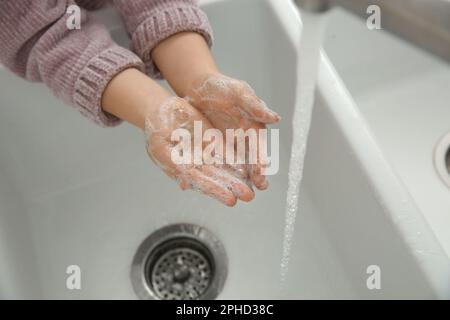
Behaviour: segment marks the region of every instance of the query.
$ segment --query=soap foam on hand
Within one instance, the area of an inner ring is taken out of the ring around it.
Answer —
[[[189,132],[191,139],[194,137],[195,123],[200,122],[204,130],[213,128],[211,124],[202,114],[183,99],[175,97],[166,100],[160,107],[157,113],[148,115],[145,122],[146,146],[148,155],[158,167],[162,169],[168,176],[176,180],[182,189],[190,189],[199,191],[222,202],[228,206],[232,206],[236,204],[237,199],[244,201],[249,201],[253,199],[254,195],[253,190],[247,185],[245,180],[241,178],[243,174],[240,166],[212,164],[205,164],[197,165],[193,163],[181,164],[176,164],[172,159],[172,152],[176,146],[176,143],[172,141],[172,133],[176,130],[182,128]],[[190,145],[195,145],[192,141]]]

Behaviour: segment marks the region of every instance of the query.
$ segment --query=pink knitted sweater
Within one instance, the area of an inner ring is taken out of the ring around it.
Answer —
[[[198,7],[194,0],[112,0],[113,4],[121,14],[131,39],[131,51],[121,47],[114,43],[105,27],[94,20],[86,10],[92,10],[100,7],[108,0],[0,0],[0,63],[18,75],[32,81],[43,81],[57,97],[79,109],[81,113],[103,126],[111,126],[121,123],[119,119],[101,110],[101,100],[103,92],[109,81],[119,72],[130,67],[136,67],[155,77],[160,77],[160,73],[152,61],[150,53],[159,42],[176,33],[184,31],[193,31],[202,34],[210,46],[212,41],[212,33],[206,16]],[[72,16],[66,9],[75,4],[81,6],[81,29],[68,30],[67,21]]]

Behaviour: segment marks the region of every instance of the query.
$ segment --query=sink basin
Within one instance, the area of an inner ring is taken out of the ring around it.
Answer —
[[[437,214],[420,201],[420,187],[409,181],[400,164],[406,159],[405,152],[396,156],[394,142],[403,136],[390,123],[388,133],[377,130],[376,123],[383,119],[360,105],[362,94],[352,97],[328,58],[323,53],[315,107],[289,270],[285,287],[280,289],[280,265],[283,236],[288,164],[291,141],[291,118],[295,102],[297,47],[301,29],[300,18],[292,2],[273,0],[200,1],[215,30],[214,52],[221,68],[229,75],[247,80],[265,101],[283,117],[280,127],[280,173],[270,177],[271,186],[268,191],[258,192],[253,202],[230,209],[191,191],[183,192],[151,163],[145,154],[143,134],[126,124],[114,129],[99,128],[57,100],[41,85],[27,83],[0,68],[0,298],[85,299],[136,299],[129,276],[134,254],[143,240],[155,230],[172,223],[190,223],[207,227],[222,243],[228,255],[228,276],[219,299],[257,299],[284,298],[295,299],[328,298],[335,299],[450,298],[450,264],[442,235],[430,222],[428,214]],[[126,45],[128,40],[116,15],[109,9],[98,13],[120,43]],[[81,268],[81,290],[70,290],[66,288],[67,267],[75,264]],[[371,290],[367,287],[368,267],[377,265],[381,272],[381,290]],[[420,166],[422,153],[413,153],[419,157],[403,163],[420,171],[412,179],[422,179],[429,170]],[[403,110],[397,109],[400,125],[407,125]],[[387,138],[390,131],[396,134],[390,143]],[[410,135],[419,136],[419,127]],[[410,140],[402,148],[415,145]],[[398,119],[391,115],[386,120]]]
[[[439,159],[435,159],[437,149],[442,138],[450,132],[450,93],[448,89],[450,81],[450,64],[382,30],[370,31],[365,27],[365,23],[342,10],[338,9],[331,14],[325,42],[326,51],[337,71],[350,91],[380,148],[397,176],[413,199],[423,217],[434,233],[446,254],[450,257],[450,234],[448,228],[450,224],[450,190],[436,170],[436,163],[445,168],[445,151]],[[347,37],[350,31],[353,37]],[[445,285],[450,287],[448,280]]]

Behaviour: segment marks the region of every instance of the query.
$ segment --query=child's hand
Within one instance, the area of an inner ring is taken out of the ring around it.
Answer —
[[[269,124],[275,123],[280,120],[280,116],[276,113],[268,108],[264,102],[256,96],[255,92],[246,82],[238,80],[219,74],[212,74],[203,77],[194,82],[187,98],[189,102],[206,116],[213,126],[219,129],[225,134],[225,129],[232,129],[241,128],[245,130],[250,128],[263,129]],[[249,171],[252,181],[258,189],[263,189],[267,188],[268,184],[264,175],[264,166],[260,163],[249,166]]]
[[[196,109],[183,99],[174,97],[166,100],[159,108],[156,112],[153,112],[148,115],[145,122],[145,127],[147,135],[147,151],[152,160],[169,176],[177,180],[182,190],[191,188],[199,191],[220,201],[229,206],[235,206],[237,199],[250,202],[254,197],[254,192],[244,181],[249,177],[246,176],[246,170],[242,170],[238,167],[234,167],[225,165],[210,165],[176,164],[172,161],[171,154],[176,143],[171,141],[171,136],[173,131],[179,128],[187,129],[191,134],[192,140],[194,136],[194,121],[202,121],[203,131],[213,127],[209,121]]]

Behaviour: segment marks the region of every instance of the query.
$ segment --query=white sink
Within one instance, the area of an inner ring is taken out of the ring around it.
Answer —
[[[442,239],[428,219],[426,209],[402,177],[401,167],[391,158],[393,154],[376,133],[375,124],[355,104],[327,58],[323,56],[319,79],[318,99],[315,107],[293,247],[286,288],[280,293],[280,264],[284,225],[285,199],[290,142],[290,119],[294,108],[297,49],[301,23],[292,3],[284,0],[234,0],[230,1],[201,1],[215,31],[214,52],[223,70],[230,75],[247,80],[270,106],[282,115],[280,161],[280,173],[272,177],[270,190],[259,192],[253,202],[230,209],[193,192],[182,192],[147,159],[142,134],[127,124],[114,129],[99,128],[54,98],[42,85],[27,83],[0,69],[0,298],[57,298],[68,299],[115,298],[136,299],[129,276],[132,259],[141,241],[158,228],[171,223],[187,222],[205,226],[222,241],[228,256],[228,277],[220,298],[364,298],[450,298],[450,264]],[[82,290],[66,289],[66,267],[75,264],[82,269]],[[366,268],[377,264],[381,269],[381,290],[368,290]],[[115,16],[106,11],[99,13],[121,43],[126,43],[126,37]]]

